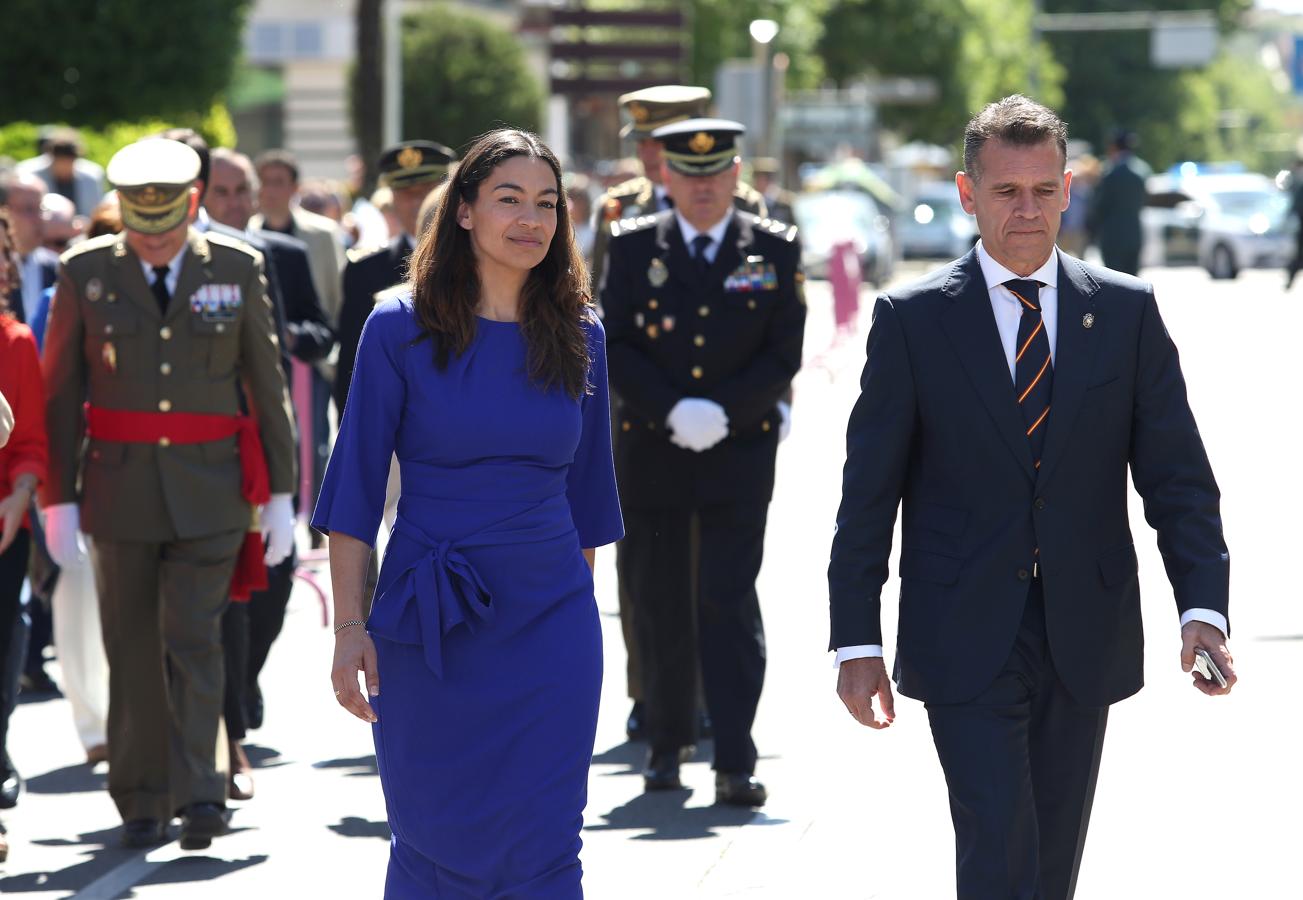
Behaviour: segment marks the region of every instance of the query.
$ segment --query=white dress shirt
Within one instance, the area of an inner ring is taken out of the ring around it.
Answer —
[[[690,224],[676,208],[674,212],[685,244],[691,254],[694,239],[704,233],[711,238],[712,243],[705,248],[704,254],[708,262],[713,264],[721,246],[726,231],[732,219],[733,213],[731,208],[720,221],[704,232],[698,230]]]
[[[1003,283],[1022,278],[992,258],[979,239],[976,249],[984,280],[988,288],[993,313],[1009,368],[1011,380],[1016,382],[1016,359],[1018,326],[1023,307]],[[1041,282],[1039,301],[1046,333],[1050,344],[1052,362],[1056,359],[1057,317],[1057,280],[1059,267],[1057,247],[1043,265],[1026,278]],[[1226,635],[1229,624],[1223,615],[1213,610],[1193,608],[1180,615],[1180,626],[1194,620],[1214,625]],[[881,645],[857,645],[837,649],[834,663],[836,667],[846,660],[865,657],[883,657],[884,653]]]

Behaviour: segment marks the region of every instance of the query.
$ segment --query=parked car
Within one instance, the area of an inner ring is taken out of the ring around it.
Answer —
[[[978,239],[976,220],[962,209],[954,183],[939,182],[921,186],[917,191],[912,202],[905,204],[905,210],[897,222],[897,233],[902,257],[955,259],[965,254]]]
[[[1235,278],[1243,268],[1283,268],[1294,250],[1293,226],[1289,214],[1289,196],[1278,188],[1274,180],[1264,175],[1248,173],[1179,175],[1158,175],[1149,180],[1150,203],[1142,213],[1146,242],[1144,264],[1169,265],[1192,261],[1204,268],[1216,279]],[[1193,243],[1193,260],[1189,259]]]
[[[866,193],[855,190],[833,190],[798,194],[794,207],[796,222],[800,230],[803,266],[809,276],[819,278],[827,277],[829,259],[837,243],[851,241],[859,258],[863,280],[876,286],[884,284],[894,270],[897,253],[890,220],[881,205]]]

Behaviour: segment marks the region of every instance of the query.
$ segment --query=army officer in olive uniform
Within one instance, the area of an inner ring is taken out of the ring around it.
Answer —
[[[176,141],[150,138],[116,153],[106,173],[118,190],[125,232],[87,241],[65,255],[49,318],[44,357],[51,470],[43,491],[49,550],[59,564],[80,556],[78,525],[90,538],[110,670],[109,790],[125,823],[123,843],[143,847],[163,840],[167,821],[180,813],[182,848],[200,849],[225,829],[226,778],[216,763],[224,680],[220,620],[229,596],[250,585],[287,554],[294,539],[290,495],[296,485],[292,418],[260,256],[241,242],[188,228],[198,197],[194,185],[201,162],[193,149]]]
[[[433,189],[446,178],[457,156],[450,148],[434,142],[416,140],[400,143],[385,150],[379,160],[380,184],[392,190],[395,215],[403,230],[384,247],[352,254],[343,271],[343,297],[337,331],[340,345],[334,389],[334,397],[338,414],[342,418],[363,326],[375,305],[375,296],[406,280],[408,259],[419,237],[419,214],[422,204]]]
[[[743,126],[723,120],[695,119],[660,128],[654,136],[664,144],[664,179],[675,205],[671,210],[616,222],[602,298],[611,383],[618,397],[615,458],[627,528],[619,574],[633,598],[637,638],[648,668],[645,679],[649,757],[644,777],[647,790],[679,788],[679,766],[696,742],[695,675],[700,666],[708,712],[713,720],[717,801],[754,807],[765,803],[766,789],[754,776],[756,752],[750,733],[762,686],[765,663],[764,639],[755,581],[759,571],[781,419],[778,406],[800,366],[805,312],[796,228],[733,209],[732,199],[740,164],[736,143]],[[695,568],[692,535],[700,541]]]

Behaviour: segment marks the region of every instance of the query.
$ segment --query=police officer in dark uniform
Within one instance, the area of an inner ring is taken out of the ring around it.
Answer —
[[[339,353],[334,391],[337,412],[342,417],[363,325],[374,306],[376,295],[406,279],[408,259],[419,237],[419,210],[426,197],[447,175],[456,155],[449,147],[431,141],[415,140],[394,145],[383,152],[379,161],[380,183],[392,189],[394,210],[403,230],[386,247],[351,254],[343,272],[343,295],[338,326]]]
[[[764,637],[755,583],[760,568],[781,418],[778,407],[800,365],[805,314],[799,244],[794,226],[735,210],[732,200],[740,166],[736,142],[744,127],[722,119],[691,119],[655,131],[664,146],[664,175],[674,208],[615,223],[602,296],[611,382],[616,396],[616,465],[627,526],[619,574],[633,598],[637,638],[648,667],[644,679],[650,752],[644,779],[648,791],[680,788],[679,768],[696,742],[696,674],[699,669],[714,730],[717,803],[762,806],[768,793],[754,775],[756,752],[750,733],[762,686],[765,663]]]

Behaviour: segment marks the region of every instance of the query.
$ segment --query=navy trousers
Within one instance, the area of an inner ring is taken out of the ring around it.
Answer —
[[[1035,579],[1010,657],[996,679],[972,701],[955,705],[927,704],[935,744],[947,782],[956,837],[957,897],[964,900],[1072,900],[1096,785],[1108,708],[1079,706],[1060,682],[1047,646],[1042,583]]]

